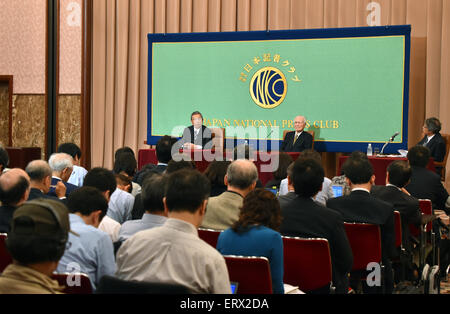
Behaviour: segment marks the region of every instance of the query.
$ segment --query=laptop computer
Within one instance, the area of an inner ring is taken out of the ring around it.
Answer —
[[[238,282],[230,282],[231,292],[233,294],[237,294],[238,286]]]
[[[342,185],[332,185],[332,188],[334,197],[338,197],[343,195],[343,190],[344,186]]]

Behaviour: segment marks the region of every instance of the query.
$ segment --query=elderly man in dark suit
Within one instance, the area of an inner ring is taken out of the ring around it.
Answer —
[[[8,233],[10,230],[10,225],[15,209],[22,204],[28,199],[30,191],[30,179],[27,173],[23,170],[19,168],[13,168],[0,175],[0,199],[2,206],[0,206],[0,233]]]
[[[50,167],[46,161],[42,160],[34,160],[29,163],[25,169],[30,178],[30,193],[28,199],[30,201],[39,198],[48,198],[56,200],[60,198],[65,198],[66,188],[62,181],[57,182],[55,190],[56,197],[47,195],[50,189],[52,177],[52,171]]]
[[[203,125],[203,115],[198,111],[196,111],[191,114],[191,121],[192,125],[184,129],[183,135],[178,145],[182,145],[183,148],[188,149],[212,149],[212,133],[210,129]]]
[[[50,156],[49,161],[49,165],[52,170],[52,177],[50,191],[46,194],[58,197],[55,190],[58,182],[62,182],[66,187],[66,198],[73,191],[79,188],[78,186],[68,183],[68,179],[69,179],[73,170],[73,158],[69,155],[65,153],[55,153]]]
[[[337,293],[347,294],[348,288],[348,274],[352,268],[353,260],[352,251],[344,228],[342,215],[315,202],[313,198],[320,190],[322,186],[324,175],[324,171],[322,166],[317,160],[311,159],[297,159],[294,164],[292,174],[292,178],[296,197],[291,197],[293,199],[280,202],[283,219],[280,229],[281,234],[288,236],[323,238],[327,239],[329,243],[333,274],[333,283],[336,288]]]
[[[312,144],[313,140],[312,135],[304,131],[306,125],[306,121],[305,117],[301,116],[294,117],[294,127],[295,131],[289,132],[286,135],[282,143],[280,150],[286,152],[300,152],[306,149],[312,148]]]
[[[382,250],[382,262],[385,267],[385,291],[390,294],[393,290],[393,276],[391,259],[396,256],[395,243],[394,210],[392,205],[377,198],[370,194],[371,188],[375,181],[372,165],[367,158],[363,157],[350,156],[345,163],[345,171],[346,179],[352,190],[350,195],[327,200],[327,207],[331,208],[342,214],[344,221],[374,224],[380,226]],[[369,288],[364,281],[363,286],[365,292],[379,292],[378,287]]]

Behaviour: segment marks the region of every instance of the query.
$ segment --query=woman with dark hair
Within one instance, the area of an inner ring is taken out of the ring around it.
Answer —
[[[220,234],[217,245],[217,250],[224,255],[262,256],[268,258],[271,272],[273,293],[284,294],[283,275],[283,244],[281,236],[278,231],[281,224],[281,212],[279,203],[274,194],[264,189],[255,189],[244,198],[243,204],[238,221],[230,228]]]
[[[218,196],[227,190],[227,187],[224,182],[224,178],[226,174],[228,166],[232,163],[229,161],[219,161],[213,160],[208,166],[204,173],[206,177],[207,177],[211,184],[211,190],[210,197]]]

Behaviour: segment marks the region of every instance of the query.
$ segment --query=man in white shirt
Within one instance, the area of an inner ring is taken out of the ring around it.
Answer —
[[[111,196],[116,190],[116,180],[113,173],[109,170],[105,168],[97,167],[90,170],[86,176],[84,182],[84,186],[89,186],[96,187],[103,195],[109,204]],[[120,227],[121,229],[121,224],[113,219],[107,216],[105,216],[102,220],[99,226],[99,229],[107,233],[111,238],[113,243],[114,242],[118,241],[119,233]]]
[[[121,279],[175,284],[187,287],[194,293],[221,294],[231,292],[227,267],[223,256],[215,249],[199,238],[197,230],[201,223],[205,214],[210,188],[207,178],[197,171],[184,169],[173,173],[169,177],[163,202],[168,218],[163,226],[138,232],[123,243],[117,254],[117,264],[118,268],[116,276]]]
[[[84,167],[80,166],[81,160],[81,150],[76,144],[72,143],[64,143],[58,146],[58,153],[65,153],[73,157],[73,170],[67,182],[80,187],[83,186],[83,182],[84,178],[87,173],[87,171]]]

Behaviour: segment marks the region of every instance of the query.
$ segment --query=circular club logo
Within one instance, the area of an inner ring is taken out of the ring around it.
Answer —
[[[250,94],[255,103],[259,106],[266,109],[271,109],[276,107],[282,103],[286,95],[287,91],[287,84],[286,79],[283,73],[278,69],[274,67],[264,67],[257,71],[253,76],[250,83]]]

